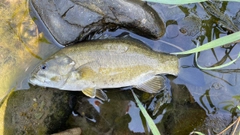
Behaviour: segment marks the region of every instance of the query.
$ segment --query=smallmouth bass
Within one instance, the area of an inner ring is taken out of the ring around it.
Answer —
[[[165,78],[159,74],[166,74],[177,75],[179,71],[179,66],[178,59],[176,56],[154,51],[141,42],[136,40],[124,39],[112,39],[110,40],[101,40],[82,42],[76,45],[66,47],[54,54],[49,58],[44,61],[33,71],[29,80],[29,83],[40,86],[45,87],[57,88],[62,90],[81,91],[86,95],[93,98],[96,96],[101,99],[105,100],[107,97],[101,89],[108,88],[117,88],[130,86],[149,93],[157,93],[165,86]]]

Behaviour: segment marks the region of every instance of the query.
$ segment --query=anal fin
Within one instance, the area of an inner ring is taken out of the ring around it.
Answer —
[[[157,93],[163,89],[165,88],[165,79],[164,77],[160,75],[155,75],[157,76],[154,76],[150,79],[146,81],[141,84],[133,86],[133,87],[148,93]]]

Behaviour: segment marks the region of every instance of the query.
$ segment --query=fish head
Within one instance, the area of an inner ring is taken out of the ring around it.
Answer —
[[[43,61],[40,65],[36,67],[32,73],[30,78],[29,81],[32,85],[36,85],[44,87],[59,88],[65,83],[68,78],[68,75],[74,70],[75,62],[69,57],[63,54],[61,55],[54,55],[49,58],[45,61]]]

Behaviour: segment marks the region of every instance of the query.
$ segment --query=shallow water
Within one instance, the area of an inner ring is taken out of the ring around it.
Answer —
[[[194,54],[189,56],[179,57],[180,65],[180,73],[177,78],[169,76],[169,84],[163,95],[159,94],[150,100],[143,101],[150,115],[156,107],[157,103],[162,102],[160,109],[153,117],[162,134],[188,134],[192,131],[196,130],[206,133],[217,133],[222,130],[239,116],[239,110],[235,109],[239,102],[240,96],[239,86],[240,64],[239,60],[225,69],[214,71],[203,71],[197,68],[194,59]],[[11,89],[18,90],[28,89],[27,78],[35,66],[41,61],[60,49],[60,48],[38,19],[31,14],[38,26],[37,26],[29,15],[28,8],[26,1],[10,0],[0,2],[0,11],[2,15],[0,23],[0,68],[1,66],[0,77],[0,99],[4,98]],[[190,49],[196,47],[197,43],[203,44],[220,37],[227,35],[229,32],[224,28],[220,27],[218,18],[212,16],[207,13],[199,3],[180,6],[150,4],[160,15],[166,24],[166,33],[160,40],[154,41],[134,34],[125,30],[119,30],[112,32],[108,31],[99,36],[102,38],[109,37],[114,37],[126,32],[128,36],[141,40],[154,50],[170,53]],[[94,127],[103,126],[95,129],[103,132],[108,131],[107,127],[115,122],[115,134],[127,131],[142,133],[146,130],[145,126],[136,126],[136,123],[144,123],[143,117],[136,106],[130,92],[117,92],[120,90],[115,90],[107,92],[110,102],[104,103],[97,109],[104,110],[100,113],[88,115],[99,117],[95,123],[99,126],[89,125]],[[219,62],[226,62],[237,57],[240,50],[239,43],[228,48],[217,48],[199,53],[198,61],[201,66],[211,66]],[[235,22],[240,19],[235,17],[239,9],[240,4],[236,3],[224,2],[219,8],[232,19],[236,18]],[[86,99],[90,106],[94,107],[97,99]],[[127,127],[123,129],[117,128],[121,124]],[[115,97],[116,93],[122,98]],[[140,91],[138,94],[144,96]],[[99,38],[97,35],[93,38]],[[113,110],[107,109],[105,108],[112,108]]]
[[[54,52],[54,51],[58,50],[57,47],[53,46],[39,29],[30,16],[28,8],[27,1],[22,1],[16,0],[10,1],[1,1],[0,6],[1,17],[0,28],[0,33],[1,37],[0,44],[1,57],[0,62],[1,69],[0,74],[1,74],[0,81],[1,82],[0,89],[0,100],[3,99],[10,90],[28,88],[27,83],[22,83],[25,79],[36,63],[45,58]]]

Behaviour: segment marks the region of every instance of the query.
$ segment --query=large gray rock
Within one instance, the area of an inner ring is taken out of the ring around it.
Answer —
[[[11,94],[7,100],[7,106],[5,111],[4,122],[4,135],[15,135],[26,134],[30,135],[48,134],[54,133],[65,128],[65,122],[71,113],[71,109],[69,105],[69,101],[71,97],[71,93],[67,91],[60,91],[56,89],[44,88],[32,86],[29,90],[25,90],[15,91]]]
[[[115,29],[121,27],[125,28],[134,32],[152,39],[157,39],[161,37],[165,32],[165,26],[163,22],[156,12],[149,6],[145,2],[138,0],[30,0],[30,8],[37,11],[41,18],[44,23],[54,37],[60,44],[67,45],[77,41],[81,41],[88,36],[96,32],[101,32],[107,29]]]

